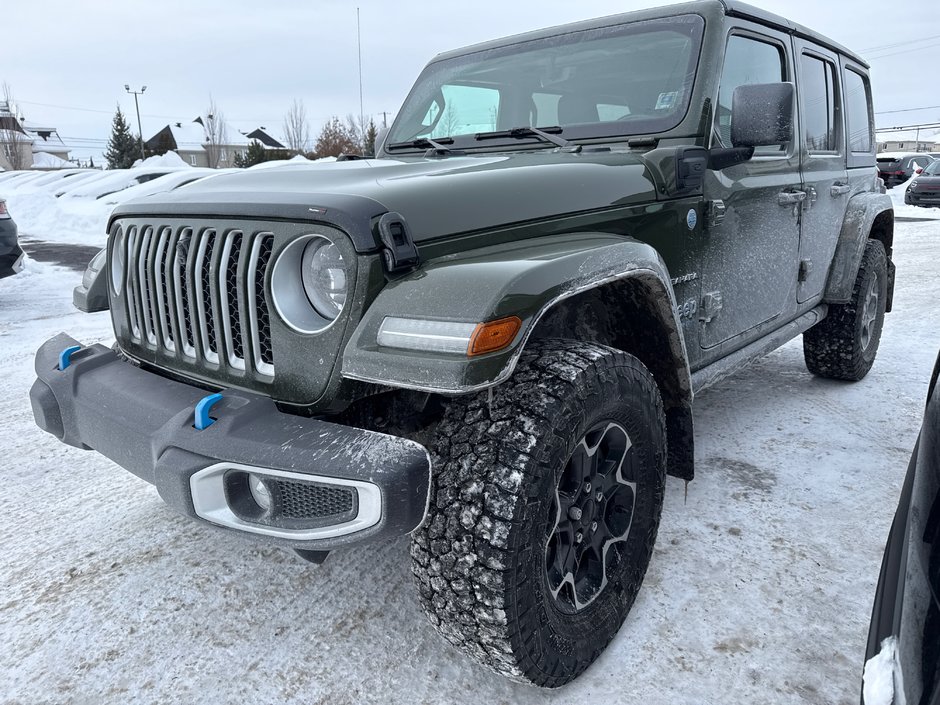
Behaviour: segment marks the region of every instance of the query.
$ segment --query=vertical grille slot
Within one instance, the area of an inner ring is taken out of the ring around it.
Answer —
[[[188,282],[189,265],[191,261],[190,253],[193,242],[192,228],[183,228],[180,232],[172,251],[172,274],[175,284],[174,293],[177,321],[180,333],[182,353],[189,358],[195,358],[195,353],[191,307],[192,302]]]
[[[244,348],[241,321],[241,305],[238,295],[238,268],[242,247],[243,237],[241,231],[232,231],[227,234],[224,240],[222,254],[218,269],[220,312],[222,320],[222,330],[225,340],[229,364],[237,369],[245,369]]]
[[[158,334],[165,349],[172,352],[176,349],[172,325],[169,318],[170,312],[170,305],[167,293],[173,286],[168,276],[167,259],[172,253],[171,242],[172,230],[168,227],[162,227],[154,237],[153,278],[153,297],[156,306],[152,306],[157,322],[155,330]]]
[[[137,264],[140,288],[140,300],[143,328],[146,339],[152,346],[156,346],[157,342],[155,330],[155,322],[153,308],[153,299],[154,285],[152,275],[152,268],[153,252],[151,246],[154,240],[152,227],[147,226],[143,229],[140,235]]]
[[[217,237],[215,230],[205,230],[200,241],[195,264],[196,276],[196,313],[201,342],[206,360],[215,363],[219,360],[215,321],[212,310],[211,297],[211,262],[216,243]]]
[[[126,239],[125,251],[126,273],[125,290],[127,294],[127,302],[128,319],[133,339],[140,341],[141,337],[140,319],[138,309],[140,297],[139,281],[135,274],[134,262],[136,262],[137,254],[138,231],[136,227],[129,227]]]
[[[249,295],[248,306],[250,331],[255,368],[261,373],[270,376],[274,375],[274,365],[268,302],[265,290],[265,277],[273,249],[273,235],[269,233],[261,233],[254,239],[248,265],[248,278]]]

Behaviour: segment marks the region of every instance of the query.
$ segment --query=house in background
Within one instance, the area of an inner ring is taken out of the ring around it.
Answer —
[[[877,136],[877,145],[879,153],[889,152],[906,153],[936,152],[940,143],[940,132],[932,134],[930,128],[917,131],[897,131],[883,132]]]
[[[224,144],[214,147],[210,143],[208,131],[201,116],[189,122],[176,122],[165,126],[144,143],[145,148],[150,154],[161,155],[169,151],[175,151],[184,162],[192,166],[203,167],[224,168],[233,166],[236,155],[244,154],[253,140],[259,142],[272,157],[286,158],[290,156],[288,148],[280,141],[267,132],[263,126],[248,132],[242,132],[226,124],[226,139]]]
[[[58,134],[56,128],[43,126],[26,120],[16,109],[15,105],[11,106],[6,101],[0,101],[0,166],[4,169],[54,169],[73,165],[68,161],[70,151]]]
[[[227,168],[232,166],[236,155],[246,152],[251,141],[245,135],[227,125],[225,129],[225,141],[217,145],[210,143],[209,132],[200,116],[189,122],[176,122],[165,126],[144,143],[145,150],[153,154],[160,155],[173,150],[189,165],[198,167]]]

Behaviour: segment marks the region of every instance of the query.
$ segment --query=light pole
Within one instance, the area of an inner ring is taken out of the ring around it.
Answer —
[[[142,131],[139,108],[138,97],[146,91],[147,86],[145,85],[138,91],[131,90],[129,84],[125,84],[125,89],[127,93],[134,95],[135,101],[135,107],[137,116],[139,132],[139,139],[141,155],[141,159],[145,160],[144,144],[142,135]]]

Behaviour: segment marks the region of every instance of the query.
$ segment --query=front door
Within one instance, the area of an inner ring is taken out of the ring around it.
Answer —
[[[847,175],[842,94],[838,56],[822,48],[795,38],[794,44],[797,55],[801,136],[804,146],[801,166],[804,191],[807,195],[803,204],[800,249],[800,267],[797,297],[800,303],[821,299],[828,274],[828,265],[833,257],[852,188]]]
[[[771,323],[795,312],[796,286],[798,272],[801,193],[799,143],[795,137],[789,145],[758,147],[750,161],[717,172],[707,171],[704,189],[711,214],[725,209],[720,223],[712,216],[704,235],[702,271],[701,342],[703,348],[712,349],[705,358],[718,357],[760,336]],[[790,57],[790,37],[743,21],[737,21],[728,38],[717,104],[712,147],[730,147],[732,95],[738,85],[793,81],[793,66]]]

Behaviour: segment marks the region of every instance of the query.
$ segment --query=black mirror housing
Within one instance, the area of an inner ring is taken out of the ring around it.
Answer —
[[[793,125],[794,87],[792,83],[739,85],[734,91],[732,102],[731,140],[733,147],[751,147],[781,145],[790,142],[793,137]]]

